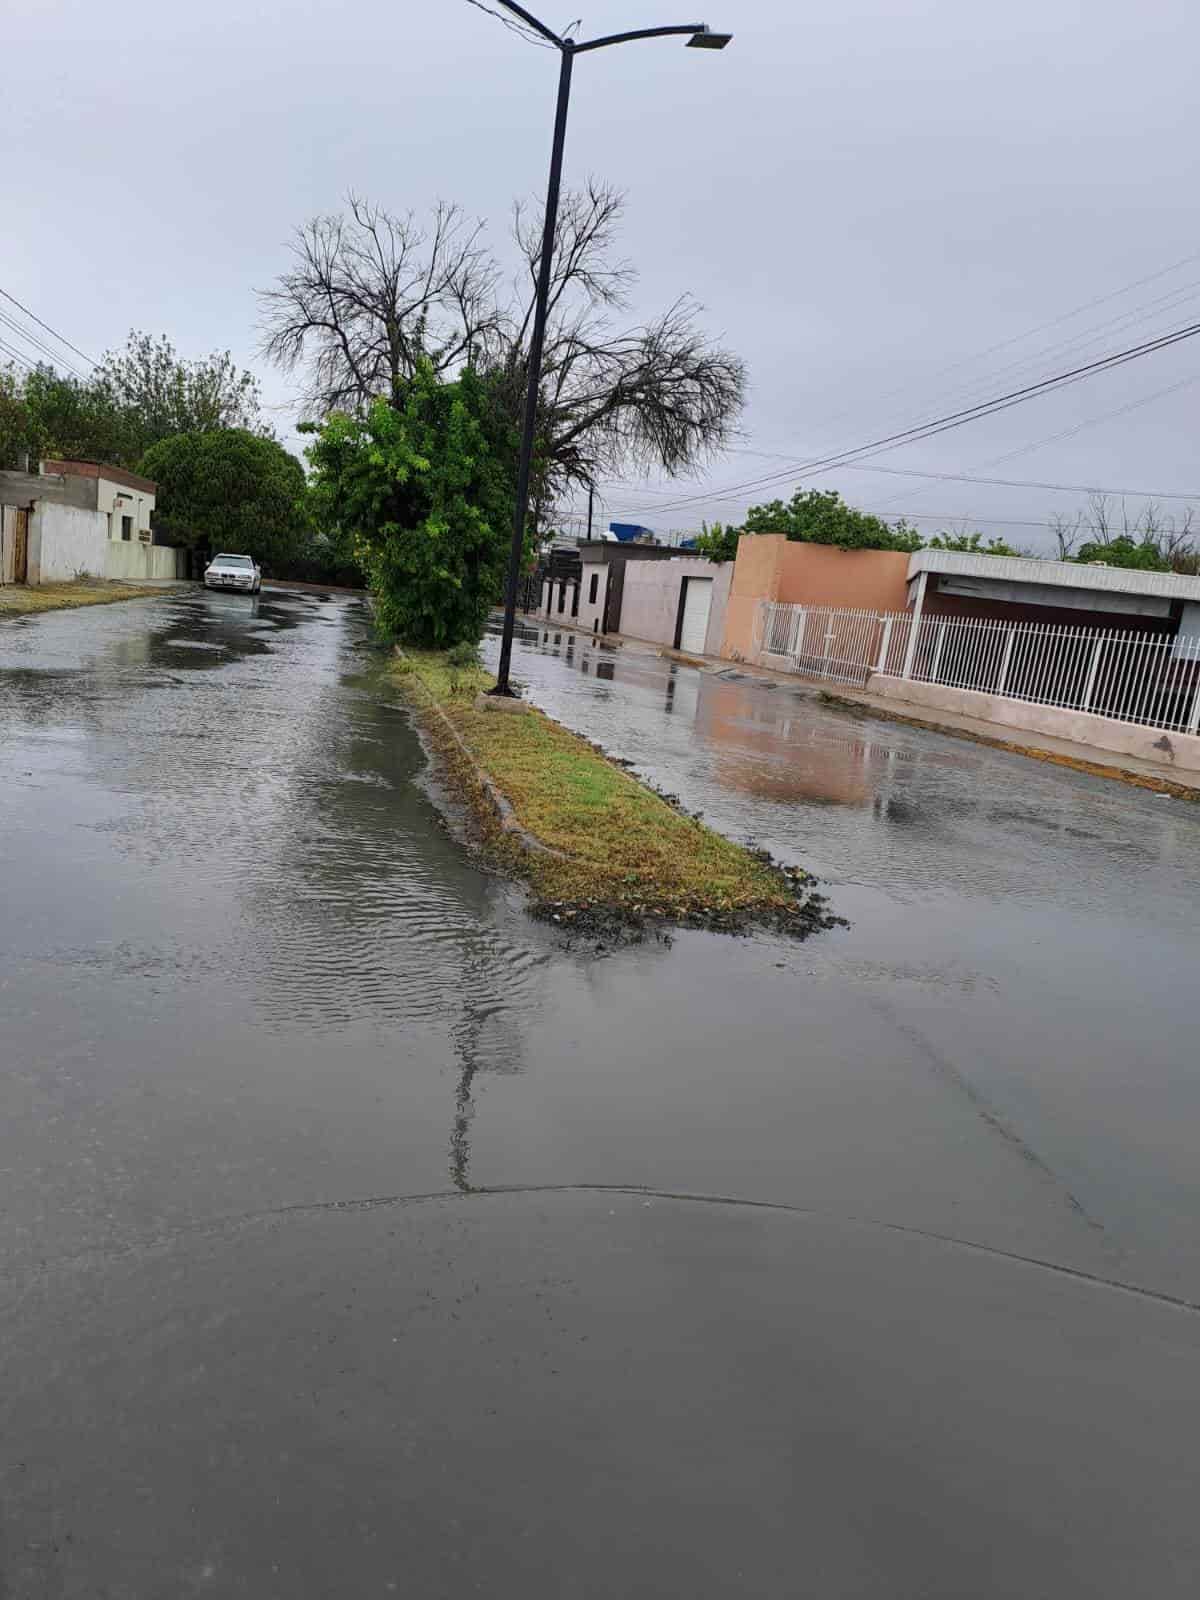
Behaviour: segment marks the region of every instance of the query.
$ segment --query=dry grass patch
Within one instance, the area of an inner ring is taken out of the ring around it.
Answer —
[[[0,587],[0,617],[28,615],[53,610],[79,607],[158,595],[164,592],[162,588],[98,579],[89,579],[36,586],[8,585]]]

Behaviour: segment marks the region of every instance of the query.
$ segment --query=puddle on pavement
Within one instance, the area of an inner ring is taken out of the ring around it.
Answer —
[[[1124,1250],[1129,1273],[1200,1282],[1200,1190],[1190,1132],[1200,1115],[1190,997],[1200,813],[894,725],[840,716],[796,695],[554,636],[519,642],[515,671],[538,703],[675,793],[720,829],[819,871],[850,928],[795,944],[694,934],[607,954],[563,943],[525,917],[518,892],[481,872],[439,821],[409,717],[380,682],[361,603],[304,596],[254,606],[204,597],[101,609],[0,642],[0,818],[10,859],[0,951],[6,987],[0,1046],[19,1065],[0,1124],[0,1166],[8,1218],[33,1250],[96,1245],[127,1228],[276,1204],[515,1183],[636,1183],[817,1206],[958,1231],[1093,1267]]]

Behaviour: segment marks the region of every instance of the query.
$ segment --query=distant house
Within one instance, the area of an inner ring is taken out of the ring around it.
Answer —
[[[44,460],[38,473],[0,470],[0,583],[44,584],[88,576],[129,581],[178,577],[182,552],[155,544],[151,518],[155,505],[156,483],[115,466],[88,461]]]
[[[989,618],[994,620],[1122,629],[1143,629],[1189,636],[1200,635],[1200,577],[1110,566],[926,549],[909,556],[907,565],[908,607],[927,616]]]
[[[154,543],[150,517],[155,509],[156,483],[119,467],[83,460],[46,459],[40,463],[41,475],[63,478],[66,503],[103,514],[107,520],[107,538],[119,542]]]

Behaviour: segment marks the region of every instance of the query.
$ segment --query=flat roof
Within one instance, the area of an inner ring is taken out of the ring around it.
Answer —
[[[53,459],[47,458],[41,464],[44,473],[59,476],[71,475],[83,477],[100,478],[148,493],[156,493],[157,483],[117,466],[79,459]]]
[[[930,549],[914,552],[909,561],[907,575],[910,581],[922,573],[975,577],[1108,593],[1159,597],[1171,600],[1200,600],[1200,577],[1089,564]]]

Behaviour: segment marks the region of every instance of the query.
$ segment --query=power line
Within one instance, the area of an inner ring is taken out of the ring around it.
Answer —
[[[0,351],[4,351],[11,359],[21,366],[31,373],[34,369],[33,365],[9,345],[0,340]]]
[[[799,463],[793,471],[776,473],[729,486],[731,491],[758,489],[776,484],[791,477],[851,464],[856,457],[921,441],[1011,408],[1038,396],[1064,388],[1102,371],[1107,371],[1196,336],[1200,331],[1198,322],[1033,383],[992,399],[925,422],[830,456]],[[694,504],[710,497],[702,494],[680,498],[673,506]],[[658,510],[673,509],[668,505]]]
[[[90,366],[95,367],[97,363],[41,319],[6,290],[0,287],[0,295],[15,305],[27,316],[62,344],[79,356]]]
[[[1062,341],[1058,341],[997,368],[982,380],[976,378],[953,388],[947,396],[948,401],[961,396],[968,398],[999,379],[1013,382],[1018,375],[1035,372],[1042,361],[1081,358],[1108,336],[1126,332],[1156,318],[1164,318],[1178,307],[1195,299],[1200,291],[1200,279],[1171,291],[1142,306],[1084,329]]]
[[[63,357],[42,340],[22,326],[17,320],[0,309],[0,324],[5,326],[24,341],[28,345],[42,354],[54,365],[62,368],[75,377],[82,380],[83,375]]]
[[[926,383],[982,360],[994,353],[1033,338],[1040,333],[1061,325],[1087,312],[1168,275],[1200,260],[1200,251],[1186,256],[1167,266],[1093,299],[1018,334],[1006,338],[951,362],[927,375]],[[881,403],[906,392],[911,386],[906,382],[876,397]],[[852,406],[825,418],[827,423],[838,421],[852,414],[856,407]],[[1127,313],[1096,326],[1103,328],[1128,319]],[[958,385],[949,392],[957,393],[970,385]],[[1038,354],[1044,355],[1060,346],[1050,346]],[[1025,363],[1021,360],[1013,364],[1019,367]]]
[[[554,48],[548,41],[538,36],[535,32],[522,26],[515,18],[507,16],[483,3],[483,0],[466,0],[471,5],[499,21],[508,29],[519,37],[542,48]]]

